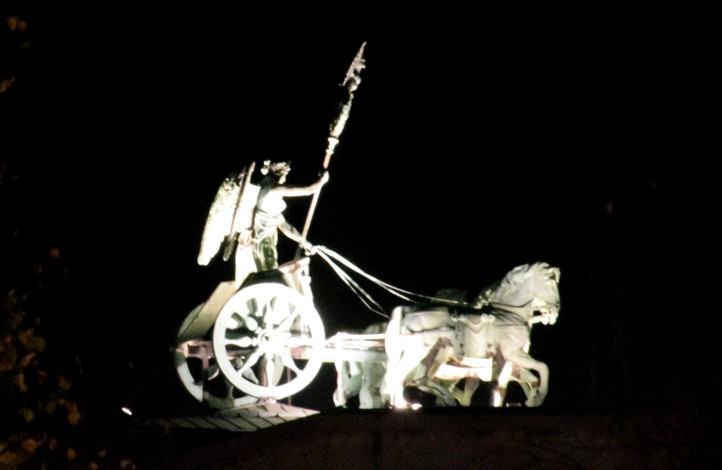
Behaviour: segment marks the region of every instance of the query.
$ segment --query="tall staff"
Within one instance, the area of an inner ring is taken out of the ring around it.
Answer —
[[[339,142],[340,136],[348,119],[353,98],[353,94],[360,84],[361,80],[360,75],[361,70],[365,67],[365,60],[363,56],[366,43],[365,41],[358,51],[347,72],[344,80],[341,86],[345,88],[347,92],[345,99],[341,106],[338,114],[334,121],[331,123],[327,146],[323,162],[323,170],[327,171],[329,167],[335,148]],[[318,200],[320,195],[320,188],[314,194],[310,204],[308,212],[295,258],[298,259],[302,256],[304,247]]]

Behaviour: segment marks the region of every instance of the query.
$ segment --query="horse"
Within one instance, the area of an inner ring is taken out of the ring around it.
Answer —
[[[404,408],[411,406],[403,397],[404,387],[412,386],[437,396],[437,403],[452,406],[458,404],[469,405],[473,394],[480,382],[496,382],[491,405],[496,407],[503,406],[509,380],[519,382],[526,396],[526,406],[533,407],[542,405],[548,391],[549,370],[547,365],[529,355],[531,326],[536,323],[554,324],[558,317],[560,302],[558,287],[560,270],[545,263],[539,263],[520,265],[508,272],[503,279],[480,294],[469,311],[458,313],[447,305],[419,306],[402,306],[394,309],[385,335],[385,345],[388,359],[381,391],[384,401],[393,407]],[[463,391],[456,387],[462,379],[466,379]]]
[[[349,399],[358,396],[360,409],[369,409],[382,408],[386,406],[380,389],[386,372],[385,362],[380,361],[336,359],[335,363],[337,374],[337,387],[333,394],[334,405],[338,407],[346,407]],[[386,331],[388,323],[384,322],[371,325],[362,331],[361,338],[365,335],[378,336]]]

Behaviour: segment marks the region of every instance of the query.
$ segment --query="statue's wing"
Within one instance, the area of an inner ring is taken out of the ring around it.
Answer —
[[[253,216],[259,192],[259,186],[248,183],[244,187],[242,183],[249,169],[247,168],[239,174],[232,174],[224,180],[219,188],[209,211],[202,237],[200,249],[197,260],[199,265],[208,265],[213,257],[217,254],[224,240],[235,239],[229,236],[246,232],[250,234],[253,224]],[[250,240],[250,237],[241,237],[241,240]],[[239,195],[242,189],[244,194]]]
[[[242,179],[236,174],[232,174],[222,182],[217,192],[208,214],[202,237],[200,249],[197,261],[199,265],[207,265],[219,250],[221,244],[226,236],[230,234],[231,222],[237,201]]]
[[[244,232],[251,231],[253,227],[253,223],[254,213],[260,190],[260,186],[248,183],[243,190],[243,193],[238,201],[237,211],[233,223],[233,233],[238,233],[243,234]]]
[[[229,236],[226,236],[223,242],[223,260],[226,261],[230,259],[234,250],[242,250],[252,243],[253,237],[253,220],[259,192],[260,192],[258,187],[247,182],[241,186],[242,195],[238,198],[231,224],[233,227]]]
[[[199,265],[207,265],[216,254],[225,238],[231,234],[231,227],[238,202],[239,202],[239,194],[246,170],[239,174],[232,174],[225,179],[220,186],[217,192],[208,214],[202,237],[200,249],[197,261]]]

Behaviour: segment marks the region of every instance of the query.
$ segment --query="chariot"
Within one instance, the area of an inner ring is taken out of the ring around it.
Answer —
[[[275,270],[275,237],[264,238],[274,268],[253,272],[259,266],[257,253],[240,247],[257,241],[259,213],[269,219],[269,214],[258,206],[271,190],[252,185],[253,164],[239,174],[224,181],[211,208],[198,259],[199,264],[207,264],[223,245],[224,261],[235,251],[236,280],[220,283],[210,297],[191,311],[177,332],[174,350],[176,369],[185,389],[195,398],[217,409],[232,409],[262,400],[280,400],[300,392],[314,380],[324,362],[336,365],[337,387],[333,402],[342,407],[350,396],[358,395],[361,408],[410,406],[404,396],[405,387],[415,387],[434,394],[442,405],[468,404],[480,381],[496,383],[493,406],[503,406],[506,386],[511,379],[521,383],[529,407],[541,404],[547,391],[548,367],[529,355],[529,333],[534,322],[554,323],[559,309],[559,270],[542,263],[519,266],[508,273],[499,283],[483,291],[473,303],[423,296],[394,287],[367,274],[334,251],[306,243],[308,230],[320,191],[315,189],[302,235],[283,221],[273,225],[300,244],[295,260]],[[311,255],[318,254],[367,305],[382,310],[352,278],[347,269],[410,301],[415,297],[425,301],[395,308],[384,324],[372,325],[363,333],[341,332],[327,339],[324,324],[314,304],[309,269]],[[348,94],[331,126],[322,169],[326,172],[349,113],[353,95],[360,82],[360,72],[364,67],[363,44],[341,83]],[[279,198],[274,209],[286,207]]]
[[[420,303],[394,308],[389,322],[373,325],[361,333],[340,332],[327,339],[322,319],[314,305],[309,272],[310,257],[304,257],[281,266],[278,270],[255,273],[238,290],[232,281],[220,283],[208,300],[191,311],[177,333],[175,350],[176,368],[183,385],[194,398],[218,409],[234,408],[264,400],[280,400],[300,392],[314,380],[323,363],[334,363],[337,373],[336,405],[343,406],[351,396],[360,395],[360,406],[366,408],[411,406],[404,398],[404,388],[411,386],[436,395],[441,405],[468,404],[479,382],[496,382],[493,406],[503,406],[507,383],[511,380],[519,382],[527,396],[527,406],[539,406],[546,395],[548,372],[547,366],[529,355],[529,333],[534,322],[555,323],[559,307],[558,283],[560,271],[543,263],[520,266],[509,272],[497,285],[484,291],[474,305],[444,304],[441,298],[435,303]],[[463,380],[463,388],[456,387]]]

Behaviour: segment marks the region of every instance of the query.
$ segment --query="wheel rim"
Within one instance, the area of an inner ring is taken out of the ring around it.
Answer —
[[[214,373],[202,369],[200,365],[201,359],[184,354],[179,348],[181,341],[178,337],[194,319],[204,304],[200,304],[187,316],[179,329],[174,356],[176,371],[180,380],[184,387],[193,398],[215,409],[225,409],[237,407],[249,403],[249,397],[238,397],[233,394],[233,387],[223,376],[217,377]],[[210,358],[209,370],[211,370],[218,367],[214,358]],[[219,395],[213,393],[209,388],[213,388],[216,392],[220,390],[226,392]],[[195,367],[191,367],[190,361],[196,361]],[[228,385],[220,384],[216,381],[223,381]]]
[[[225,376],[235,387],[248,394],[260,398],[280,399],[297,393],[311,382],[321,368],[325,336],[322,322],[311,301],[293,289],[278,283],[263,283],[250,286],[239,291],[224,305],[215,323],[213,335],[213,348],[217,363]]]

